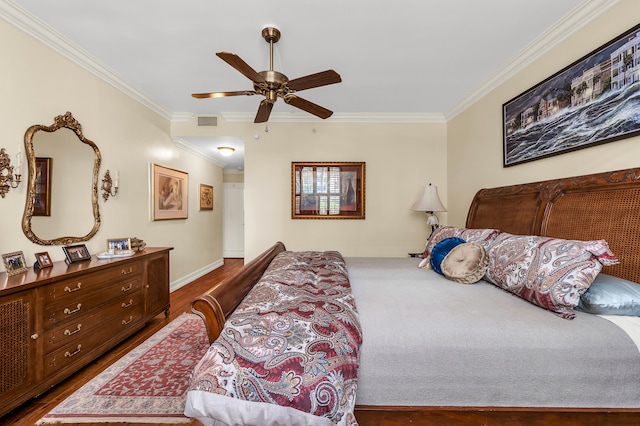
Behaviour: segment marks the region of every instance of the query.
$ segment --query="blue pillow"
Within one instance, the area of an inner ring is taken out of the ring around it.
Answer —
[[[446,238],[437,243],[433,248],[431,252],[430,259],[430,263],[433,270],[439,274],[444,275],[440,267],[443,259],[451,250],[458,245],[462,244],[466,242],[464,239],[457,237],[449,237],[451,238]]]
[[[591,286],[582,294],[578,305],[575,309],[580,311],[594,314],[611,315],[619,315],[640,316],[640,284],[625,280],[620,278],[605,274],[599,274],[595,279]]]

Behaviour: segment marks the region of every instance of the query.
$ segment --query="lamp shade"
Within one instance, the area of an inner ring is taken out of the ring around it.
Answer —
[[[412,207],[412,210],[418,211],[433,212],[445,212],[447,211],[440,200],[439,197],[436,186],[429,185],[424,188],[424,189],[419,195]]]

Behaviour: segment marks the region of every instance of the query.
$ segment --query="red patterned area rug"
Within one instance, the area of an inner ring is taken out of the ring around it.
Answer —
[[[203,321],[195,314],[183,314],[163,328],[82,387],[38,421],[37,425],[60,423],[163,423],[174,424],[191,422],[183,414],[190,375],[194,367],[209,347]]]

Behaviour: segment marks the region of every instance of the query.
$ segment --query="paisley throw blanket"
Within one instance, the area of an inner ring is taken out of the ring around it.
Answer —
[[[362,335],[357,311],[347,274],[345,263],[339,252],[283,252],[275,258],[261,279],[227,320],[223,331],[194,370],[185,410],[187,416],[196,418],[206,425],[240,424],[265,425],[357,425],[353,412],[356,398],[357,375]]]

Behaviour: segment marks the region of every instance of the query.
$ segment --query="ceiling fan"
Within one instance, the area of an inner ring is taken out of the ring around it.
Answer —
[[[295,92],[341,82],[341,76],[333,70],[328,70],[290,80],[282,73],[273,70],[273,45],[280,39],[281,33],[276,27],[264,27],[261,35],[270,46],[270,66],[269,70],[257,72],[236,54],[219,51],[216,55],[252,81],[254,90],[203,93],[191,94],[197,99],[245,95],[249,96],[258,94],[265,97],[260,104],[253,123],[260,123],[267,122],[271,113],[274,104],[279,96],[286,103],[310,113],[323,119],[330,117],[333,112],[323,107],[297,96]]]

